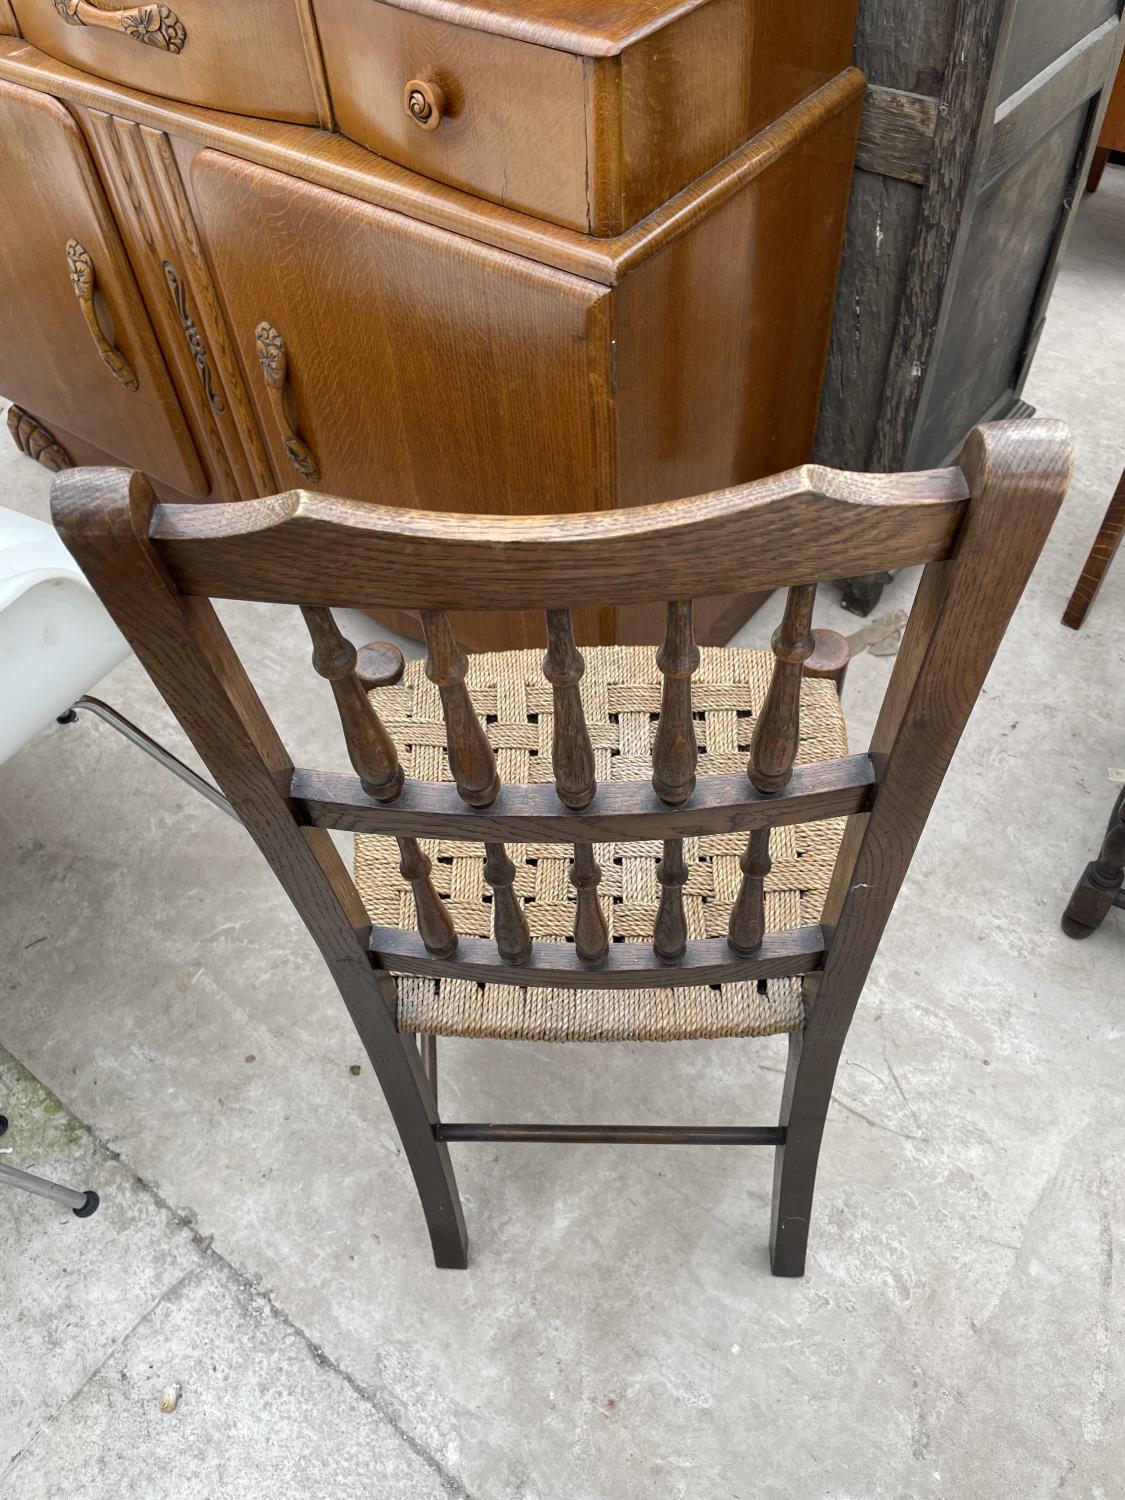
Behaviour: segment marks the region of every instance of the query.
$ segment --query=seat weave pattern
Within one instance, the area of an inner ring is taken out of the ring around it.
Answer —
[[[546,989],[403,975],[398,977],[398,1030],[441,1035],[560,1041],[676,1040],[777,1034],[801,1028],[803,1021],[800,979],[616,991]],[[648,780],[662,685],[653,647],[587,647],[582,692],[600,782]],[[467,685],[488,733],[504,783],[551,783],[552,693],[542,674],[542,652],[525,650],[471,656]],[[770,651],[705,647],[692,686],[701,775],[745,771],[755,715],[763,702],[774,663]],[[773,829],[770,846],[773,868],[766,882],[766,921],[770,931],[817,923],[838,850],[844,819]],[[423,661],[413,661],[398,685],[376,690],[372,699],[397,746],[408,778],[450,781],[439,692],[425,677]],[[651,943],[659,893],[655,870],[662,851],[659,841],[595,845],[604,876],[598,892],[612,939]],[[684,854],[690,875],[683,893],[689,938],[724,936],[740,880],[745,833],[685,839]],[[569,882],[570,844],[507,845],[516,867],[515,893],[523,899],[533,939],[563,941],[572,937],[575,903]],[[480,843],[421,841],[433,861],[433,879],[461,935],[491,937],[491,893],[484,879],[483,847]],[[411,891],[400,875],[394,838],[357,834],[354,869],[358,888],[375,925],[415,929]],[[807,679],[802,687],[799,765],[847,754],[845,723],[832,683]]]

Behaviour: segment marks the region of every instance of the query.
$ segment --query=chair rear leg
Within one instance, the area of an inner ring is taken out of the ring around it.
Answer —
[[[776,1147],[770,1239],[771,1270],[775,1276],[803,1277],[818,1160],[826,1115],[841,1045],[810,1041],[806,1032],[790,1033],[789,1052],[779,1122],[786,1130],[786,1144]]]
[[[369,1004],[356,1005],[356,998],[342,988],[347,1007],[382,1087],[397,1128],[417,1189],[430,1235],[435,1263],[439,1268],[466,1269],[468,1262],[468,1238],[462,1209],[447,1145],[435,1139],[434,1128],[438,1120],[436,1101],[413,1036],[387,1029],[387,1019],[395,1013],[394,980],[378,970],[368,972],[364,998]],[[379,1008],[374,1018],[368,1008],[371,1001]]]
[[[420,1141],[416,1149],[407,1148],[405,1135],[400,1122],[400,1132],[418,1191],[430,1236],[435,1265],[443,1269],[466,1269],[468,1264],[468,1238],[461,1204],[448,1149],[444,1142],[437,1142],[428,1127],[429,1142]]]

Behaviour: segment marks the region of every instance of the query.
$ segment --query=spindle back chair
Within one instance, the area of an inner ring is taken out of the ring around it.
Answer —
[[[842,1044],[889,914],[951,757],[1070,480],[1071,446],[1061,425],[1037,420],[975,429],[956,468],[897,476],[842,474],[811,466],[727,491],[622,512],[507,518],[405,511],[298,492],[231,504],[158,504],[143,477],[120,470],[73,470],[56,478],[51,503],[62,536],[281,882],[320,948],[385,1090],[420,1194],[438,1266],[466,1266],[467,1240],[447,1143],[472,1139],[773,1144],[776,1150],[770,1257],[775,1274],[802,1275],[819,1145]],[[455,1124],[438,1116],[434,1047],[396,1029],[395,974],[453,976],[508,985],[622,990],[798,976],[804,991],[804,1021],[792,1030],[779,1124],[731,1128]],[[795,769],[802,663],[812,650],[811,619],[817,581],[915,566],[926,566],[869,751]],[[597,784],[570,611],[622,600],[668,602],[666,636],[656,658],[663,682],[649,782]],[[694,597],[787,587],[770,683],[755,724],[747,774],[699,776],[692,704]],[[450,610],[545,610],[547,649],[542,666],[552,694],[554,785],[501,786],[488,733],[472,704]],[[355,776],[295,768],[210,604],[216,597],[299,605],[313,642],[313,664],[333,692]],[[399,675],[393,651],[368,647],[360,657],[336,627],[331,606],[378,606],[420,611],[427,648],[426,673],[441,697],[451,783],[408,779],[368,690]],[[820,924],[782,933],[765,932],[763,897],[771,827],[848,815]],[[602,841],[661,840],[660,896],[650,943],[609,941],[594,846]],[[715,833],[745,835],[741,882],[724,936],[688,939],[683,913],[684,840]],[[326,830],[393,835],[416,905],[417,931],[375,928]],[[572,843],[573,942],[535,942],[514,885],[508,844]],[[493,937],[460,937],[432,880],[424,839],[479,842],[493,902]]]

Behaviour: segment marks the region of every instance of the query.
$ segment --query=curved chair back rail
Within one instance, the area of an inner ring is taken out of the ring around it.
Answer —
[[[469,517],[385,508],[301,492],[227,505],[158,505],[143,477],[120,470],[72,470],[55,479],[52,511],[62,536],[281,881],[324,954],[394,1111],[423,1202],[438,1264],[464,1265],[467,1245],[445,1141],[452,1139],[586,1139],[568,1127],[448,1126],[438,1119],[432,1043],[422,1053],[395,1029],[394,973],[454,976],[510,985],[633,990],[797,975],[804,985],[806,1025],[793,1031],[779,1126],[667,1133],[668,1138],[772,1141],[778,1148],[771,1250],[775,1273],[801,1274],[820,1137],[842,1044],[878,943],[944,774],[1070,480],[1071,444],[1060,424],[1032,420],[975,429],[956,468],[898,476],[841,474],[813,466],[723,492],[623,511],[555,517]],[[813,651],[812,613],[817,581],[918,565],[926,567],[868,753],[797,767],[802,666]],[[569,610],[618,602],[667,601],[667,634],[655,657],[661,684],[650,781],[597,785]],[[743,775],[698,776],[692,692],[700,657],[692,632],[692,599],[712,594],[783,587],[789,591]],[[467,665],[447,610],[545,610],[544,678],[553,702],[553,786],[502,786],[492,745],[467,688]],[[212,597],[299,604],[313,644],[313,664],[336,703],[353,775],[294,768],[213,610]],[[427,649],[426,674],[440,697],[452,783],[416,782],[406,776],[351,645],[337,630],[330,606],[378,606],[421,610]],[[763,915],[769,827],[843,815],[849,818],[819,926],[767,934]],[[660,840],[659,903],[650,943],[611,941],[598,891],[603,878],[595,845],[628,840]],[[684,840],[709,833],[746,833],[741,883],[725,937],[686,938]],[[390,834],[415,903],[417,932],[374,927],[325,829]],[[506,844],[572,843],[573,941],[533,941]],[[420,839],[479,840],[494,911],[494,937],[459,935]],[[606,1128],[605,1139],[662,1139],[661,1131]]]

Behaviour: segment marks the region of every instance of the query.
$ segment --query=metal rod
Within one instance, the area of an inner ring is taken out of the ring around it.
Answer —
[[[695,1127],[575,1126],[539,1124],[442,1123],[434,1127],[435,1139],[446,1142],[481,1141],[575,1143],[733,1145],[780,1145],[785,1143],[786,1131],[781,1126]]]
[[[101,719],[182,781],[236,821],[242,822],[225,796],[211,783],[193,770],[109,705],[94,697],[84,695],[74,702],[71,710],[59,717],[59,722],[71,722],[75,710],[84,709]]]
[[[0,1163],[0,1184],[5,1183],[40,1197],[60,1203],[76,1211],[82,1210],[87,1206],[90,1195],[85,1192],[72,1189],[13,1167],[5,1163]]]

